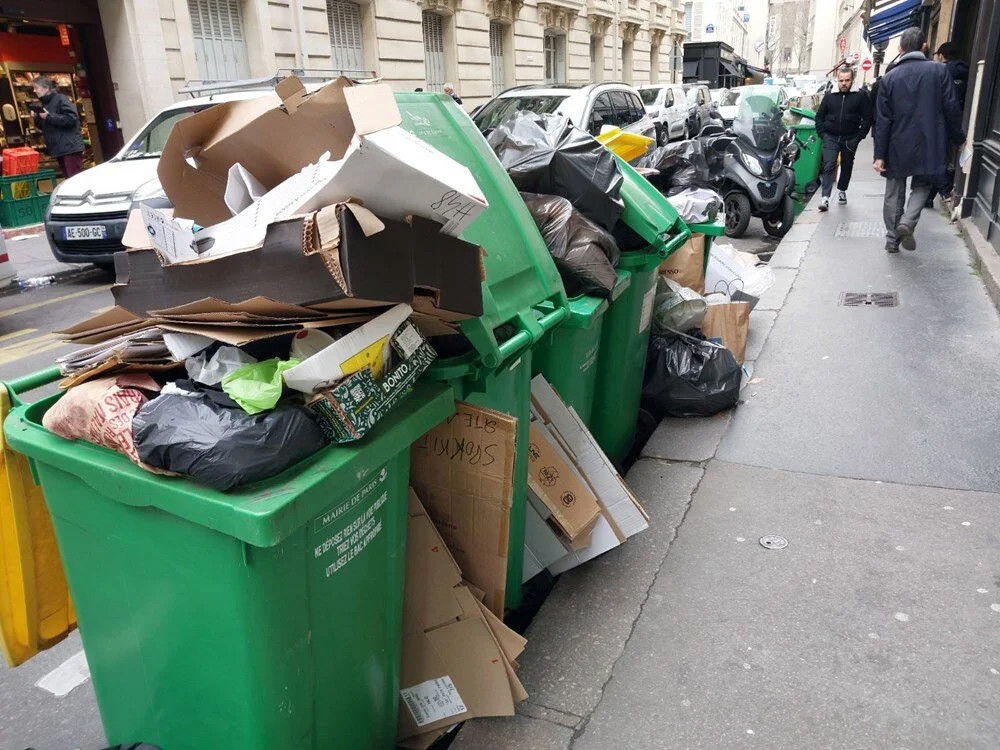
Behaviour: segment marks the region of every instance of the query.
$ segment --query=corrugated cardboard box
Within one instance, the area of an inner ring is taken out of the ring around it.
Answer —
[[[528,452],[528,488],[535,496],[543,501],[552,514],[552,520],[570,542],[589,533],[600,515],[600,507],[590,488],[577,475],[571,464],[571,459],[562,452],[544,426],[533,421],[530,426],[530,440]]]
[[[411,452],[411,482],[461,567],[467,580],[486,593],[485,603],[495,615],[502,617],[505,597],[510,515],[513,492],[513,473],[517,420],[509,415],[459,402],[456,406],[456,414],[414,443]]]
[[[399,127],[402,119],[388,84],[353,85],[342,77],[309,94],[299,80],[291,76],[278,84],[273,95],[222,103],[176,122],[159,159],[158,176],[178,215],[205,227],[230,219],[232,213],[224,198],[230,169],[238,163],[268,191],[309,165],[319,162],[328,151],[338,163],[323,192],[327,204],[356,198],[382,217],[400,220],[412,214],[443,224],[445,232],[457,237],[488,205],[469,169]]]
[[[528,697],[514,671],[513,664],[527,642],[496,619],[462,582],[462,572],[412,489],[409,497],[406,580],[404,592],[403,640],[398,735],[400,739],[437,732],[457,722],[480,716],[508,716],[514,713],[514,703]]]

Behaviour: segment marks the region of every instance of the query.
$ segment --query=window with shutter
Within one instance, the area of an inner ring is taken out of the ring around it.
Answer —
[[[364,72],[363,38],[360,7],[357,3],[341,0],[327,0],[327,17],[332,56],[332,67],[339,72],[349,75],[354,75]]]
[[[204,80],[233,80],[249,77],[248,55],[243,30],[240,0],[187,0],[192,27],[199,76]]]
[[[566,82],[566,40],[564,35],[546,31],[543,36],[544,70],[545,83],[558,84]]]
[[[494,97],[503,91],[505,78],[504,65],[504,35],[505,29],[502,23],[495,21],[491,21],[489,27],[489,34],[491,61],[492,86]]]
[[[446,66],[444,46],[444,28],[442,16],[437,13],[425,11],[422,16],[422,21],[425,61],[425,67],[426,89],[432,91],[443,91],[443,87],[446,80]]]

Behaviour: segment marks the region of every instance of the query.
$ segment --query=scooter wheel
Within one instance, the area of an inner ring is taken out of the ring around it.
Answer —
[[[734,191],[727,194],[724,200],[725,222],[725,232],[726,236],[734,238],[742,236],[747,229],[751,216],[751,205],[747,196],[742,193]]]
[[[763,219],[763,225],[765,230],[768,235],[779,238],[784,237],[788,232],[794,221],[794,204],[793,199],[789,196],[785,196],[780,210],[769,217]]]

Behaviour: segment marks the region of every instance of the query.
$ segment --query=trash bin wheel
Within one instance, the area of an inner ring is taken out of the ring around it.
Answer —
[[[764,229],[769,235],[779,238],[785,236],[791,227],[794,220],[794,202],[792,198],[786,195],[782,203],[781,209],[763,220]]]
[[[740,192],[734,191],[727,194],[724,199],[725,221],[725,234],[729,237],[741,237],[748,227],[751,216],[751,206],[748,197]]]
[[[806,184],[804,189],[806,195],[811,195],[817,191],[821,183],[817,180],[815,180]]]

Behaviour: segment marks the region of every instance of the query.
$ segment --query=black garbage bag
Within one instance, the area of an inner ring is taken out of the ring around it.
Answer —
[[[582,294],[609,297],[616,282],[615,266],[619,258],[619,249],[610,234],[575,210],[568,199],[559,196],[522,193],[523,198],[555,262],[568,296],[572,297]]]
[[[670,416],[708,416],[733,406],[738,402],[742,373],[742,369],[731,352],[723,346],[693,336],[677,333],[662,335],[654,333],[650,339],[641,405],[659,418]]]
[[[176,382],[184,394],[172,390],[149,401],[136,413],[132,423],[134,440],[141,460],[150,466],[184,474],[198,482],[223,491],[271,477],[328,445],[320,427],[303,406],[279,404],[275,409],[250,416],[221,390],[184,380]]]
[[[639,160],[637,166],[658,171],[657,175],[650,175],[646,178],[660,191],[668,194],[692,187],[710,187],[712,175],[701,141],[693,139],[668,144],[653,150]]]
[[[487,141],[520,191],[565,197],[582,214],[608,231],[613,227],[623,210],[623,204],[619,196],[624,177],[614,155],[588,133],[574,127],[567,117],[523,112],[516,115],[493,130]]]

